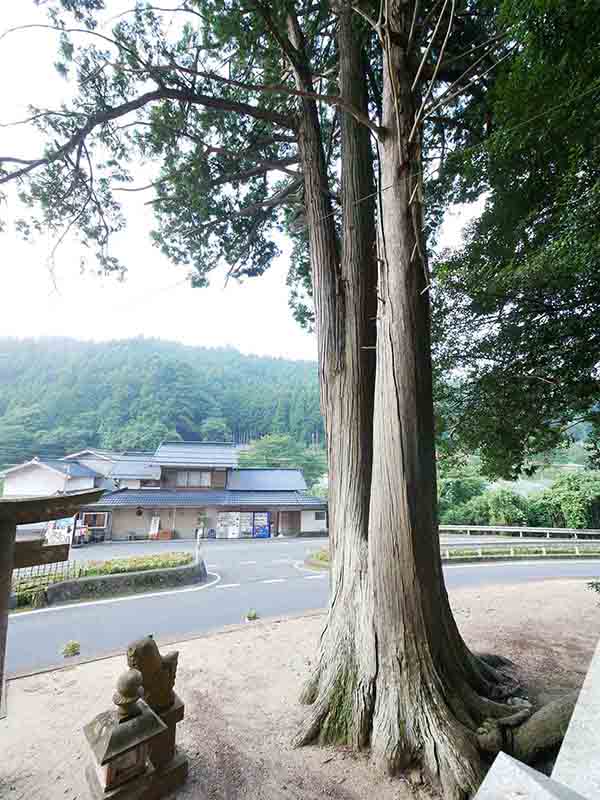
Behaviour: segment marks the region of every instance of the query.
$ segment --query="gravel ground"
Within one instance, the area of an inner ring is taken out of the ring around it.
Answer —
[[[429,797],[425,788],[413,787],[407,780],[382,777],[373,770],[366,755],[355,755],[344,749],[309,747],[294,751],[288,744],[303,711],[297,702],[298,690],[314,656],[324,616],[317,614],[287,620],[250,623],[176,645],[180,651],[177,690],[186,703],[186,717],[179,727],[179,743],[190,759],[190,778],[177,797],[183,800],[282,800],[314,800],[325,797],[337,800],[357,800],[372,796],[380,800],[410,800]],[[0,722],[0,796],[5,800],[82,800],[89,796],[83,770],[89,755],[81,730],[84,723],[109,706],[115,680],[125,665],[123,655],[12,681],[8,693],[8,718]],[[580,686],[600,632],[600,611],[596,597],[581,581],[556,580],[517,586],[500,586],[453,591],[450,598],[461,630],[468,644],[477,651],[500,653],[515,661],[540,702]],[[141,625],[140,634],[151,632],[151,621]]]

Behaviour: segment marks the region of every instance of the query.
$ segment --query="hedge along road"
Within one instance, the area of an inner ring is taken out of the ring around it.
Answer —
[[[9,622],[7,664],[9,676],[71,662],[61,657],[62,646],[69,640],[79,641],[83,659],[123,650],[130,641],[144,634],[153,633],[157,639],[183,639],[241,622],[249,609],[256,609],[261,618],[298,613],[326,608],[328,598],[328,571],[308,571],[302,567],[305,556],[324,544],[323,540],[290,539],[286,540],[246,542],[211,542],[202,545],[209,573],[207,584],[162,592],[96,601],[12,614]],[[587,579],[600,576],[600,558],[574,561],[560,560],[489,563],[451,564],[444,567],[448,589],[499,583],[517,584],[534,580],[562,577]],[[114,551],[123,556],[149,552],[143,543],[127,545],[105,545],[79,550],[91,559],[114,557]],[[192,549],[193,543],[181,543],[184,547],[173,548],[174,543],[163,543],[173,549]]]

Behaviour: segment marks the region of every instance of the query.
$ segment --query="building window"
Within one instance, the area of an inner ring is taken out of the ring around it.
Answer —
[[[188,483],[187,484],[188,476],[188,472],[184,471],[178,471],[176,475],[176,483],[177,487],[187,487]]]
[[[91,529],[102,529],[106,528],[106,523],[107,513],[82,513],[82,524],[87,527]]]
[[[315,520],[318,521],[325,521],[326,519],[326,512],[324,511],[316,511],[315,514]]]
[[[178,471],[176,477],[176,486],[180,488],[210,488],[211,484],[211,473],[194,470],[192,471]]]

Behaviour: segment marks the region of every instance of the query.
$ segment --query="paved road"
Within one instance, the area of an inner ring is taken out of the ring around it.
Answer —
[[[265,548],[285,548],[286,555],[303,560],[306,554],[327,545],[327,540],[323,538],[283,539],[268,540],[207,540],[202,542],[202,547],[207,559],[217,554],[228,563],[235,563],[236,559],[242,560],[246,557],[251,560],[261,553],[270,553]],[[90,545],[71,549],[71,560],[79,561],[94,560],[108,560],[114,558],[174,551],[185,552],[195,552],[195,542],[183,540],[166,541],[113,542]],[[469,545],[474,546],[500,544],[524,544],[530,542],[540,545],[565,543],[574,544],[574,539],[553,539],[549,542],[544,538],[524,538],[489,535],[471,536],[456,534],[447,535],[443,534],[440,539],[442,549]]]
[[[117,598],[10,615],[7,655],[7,671],[12,674],[63,663],[60,650],[66,641],[73,639],[80,642],[82,656],[89,657],[123,649],[130,640],[151,632],[158,638],[182,638],[240,622],[249,609],[255,608],[261,617],[296,613],[325,607],[328,599],[328,577],[326,572],[316,573],[304,570],[301,565],[306,554],[322,544],[322,540],[293,539],[272,541],[208,542],[203,545],[204,555],[211,576],[208,585],[145,595]],[[495,564],[448,565],[444,568],[448,588],[504,583],[514,584],[557,577],[594,577],[600,574],[600,560],[578,561],[526,562]],[[140,551],[173,549],[173,543],[134,543],[126,545],[108,544],[75,551],[98,557],[110,557],[115,548],[122,554]],[[178,549],[192,549],[194,544],[181,542]]]

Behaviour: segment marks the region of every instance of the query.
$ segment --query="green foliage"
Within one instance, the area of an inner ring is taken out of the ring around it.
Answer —
[[[258,613],[255,609],[251,609],[247,612],[246,616],[246,620],[249,621],[256,621],[259,617]]]
[[[550,488],[531,500],[531,524],[542,526],[551,526],[573,528],[600,528],[600,475],[593,472],[583,472],[564,476],[556,481]]]
[[[561,442],[563,426],[587,414],[600,398],[597,370],[598,342],[594,331],[600,330],[600,231],[595,221],[600,217],[600,119],[597,110],[600,99],[600,17],[594,4],[587,0],[557,1],[501,0],[499,23],[509,31],[514,55],[494,71],[487,90],[470,109],[470,121],[461,114],[460,129],[436,187],[446,202],[472,200],[486,192],[483,212],[468,229],[464,246],[451,255],[444,254],[437,265],[435,361],[444,372],[460,369],[461,387],[454,397],[452,430],[467,452],[480,451],[485,472],[491,476],[515,477],[538,452],[548,451]],[[479,119],[488,119],[487,130],[472,122]]]
[[[525,525],[533,527],[580,528],[600,528],[600,474],[588,472],[563,475],[548,489],[533,495],[526,497],[504,488],[485,491],[463,502],[452,504],[440,501],[440,523],[445,524],[512,525]]]
[[[233,436],[242,441],[270,432],[279,402],[284,402],[290,413],[283,434],[290,434],[306,445],[316,437],[323,438],[316,364],[242,355],[235,350],[194,348],[156,340],[139,339],[107,343],[87,343],[64,339],[18,341],[4,338],[0,343],[0,464],[16,464],[34,456],[57,457],[89,447],[116,449],[154,450],[160,441],[168,439],[227,441]]]
[[[211,442],[228,442],[232,440],[232,436],[231,431],[227,423],[223,418],[209,417],[200,425],[200,432],[202,441]]]
[[[456,470],[451,474],[440,478],[438,485],[438,510],[441,518],[445,520],[445,514],[452,509],[459,507],[482,494],[486,488],[487,482],[473,467],[467,467],[460,471]]]
[[[93,561],[77,563],[74,571],[65,576],[59,572],[43,574],[32,577],[26,576],[15,581],[14,588],[17,599],[17,607],[28,607],[39,608],[46,605],[45,589],[52,583],[58,583],[66,579],[79,579],[90,577],[165,569],[190,565],[195,557],[189,553],[173,552],[146,556],[127,557],[105,561]]]
[[[156,555],[128,557],[103,561],[95,561],[87,562],[79,577],[87,577],[136,572],[185,566],[193,562],[194,556],[189,553],[172,552]]]
[[[62,654],[65,658],[80,655],[80,643],[74,640],[70,640],[63,646],[62,650]]]
[[[303,447],[293,440],[291,436],[283,434],[270,434],[252,442],[247,450],[240,452],[239,459],[239,467],[248,467],[285,468],[300,469],[303,473],[306,483],[310,487],[324,475],[327,468],[325,451],[311,447]]]

